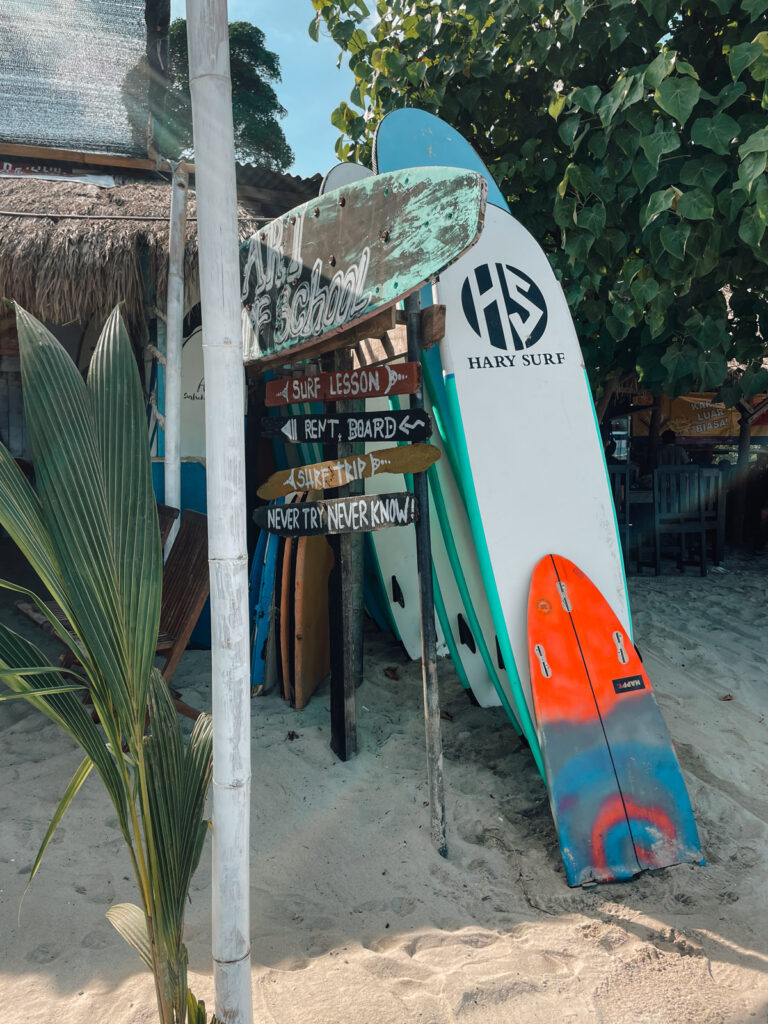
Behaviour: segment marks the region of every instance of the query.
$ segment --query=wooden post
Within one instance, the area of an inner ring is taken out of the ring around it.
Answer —
[[[211,602],[213,693],[213,786],[212,943],[214,966],[215,1015],[222,1024],[252,1024],[249,879],[250,751],[250,653],[246,527],[243,382],[240,285],[234,141],[226,0],[187,0],[189,71],[193,118],[206,399],[206,454]]]
[[[751,440],[751,418],[745,410],[741,408],[741,414],[739,420],[739,434],[736,478],[737,482],[735,493],[733,522],[732,529],[732,541],[738,545],[744,544],[746,540],[745,535],[747,495],[747,477],[749,465],[749,456]]]
[[[184,267],[187,189],[188,175],[183,163],[172,164],[171,201],[166,319],[164,494],[164,503],[176,508],[181,508],[180,463],[180,444],[181,392],[184,303]],[[169,553],[179,529],[178,517],[172,527],[165,545],[165,558]]]
[[[414,491],[421,513],[416,524],[416,548],[419,583],[422,641],[422,669],[428,777],[430,794],[431,836],[433,844],[441,856],[447,856],[446,827],[443,775],[443,765],[437,668],[435,615],[432,572],[428,486],[426,471],[413,474]],[[419,360],[421,351],[421,311],[419,294],[415,293],[406,299],[408,358],[414,361]],[[409,398],[411,409],[424,409],[423,393],[421,388]]]
[[[343,762],[357,753],[356,707],[355,692],[362,679],[363,657],[363,533],[349,533],[334,538],[332,544],[338,563],[333,572],[333,618],[331,674],[331,748]],[[348,349],[339,349],[332,356],[336,372],[352,369],[352,355]],[[336,446],[338,459],[357,454],[360,448],[358,444],[340,441]],[[363,481],[359,480],[338,489],[339,497],[363,493]],[[335,404],[335,412],[357,412],[360,402],[340,401]]]

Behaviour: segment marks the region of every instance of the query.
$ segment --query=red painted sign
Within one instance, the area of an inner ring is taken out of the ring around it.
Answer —
[[[315,402],[321,402],[414,393],[419,388],[421,377],[421,366],[415,362],[380,366],[353,370],[326,372],[309,377],[267,381],[265,405],[276,406]]]

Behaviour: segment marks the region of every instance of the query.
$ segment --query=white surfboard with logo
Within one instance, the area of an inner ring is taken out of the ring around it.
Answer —
[[[446,334],[440,348],[451,409],[463,435],[465,471],[471,483],[477,512],[473,528],[482,562],[485,557],[488,597],[505,623],[514,666],[506,665],[508,671],[516,669],[531,714],[532,704],[527,652],[527,596],[532,572],[541,555],[553,551],[585,567],[625,627],[629,626],[627,591],[613,505],[588,382],[578,341],[565,297],[544,252],[529,233],[507,212],[489,205],[482,235],[475,247],[442,275],[436,289],[438,301],[446,305]]]

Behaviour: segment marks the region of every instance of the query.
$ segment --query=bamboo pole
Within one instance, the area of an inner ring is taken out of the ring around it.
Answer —
[[[234,143],[226,0],[187,0],[188,46],[195,150],[206,407],[206,454],[211,594],[213,694],[213,816],[212,937],[216,1018],[224,1024],[251,1024],[249,872],[250,750],[248,581],[246,535],[243,380]]]
[[[171,201],[166,321],[165,412],[164,502],[175,508],[181,508],[180,461],[180,430],[182,386],[181,387],[184,307],[184,262],[188,174],[182,162],[172,165]],[[172,526],[165,548],[165,558],[168,554],[180,527],[178,518]]]

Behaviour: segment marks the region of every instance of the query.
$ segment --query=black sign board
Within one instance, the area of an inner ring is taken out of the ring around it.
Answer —
[[[432,427],[429,415],[423,410],[394,410],[385,412],[370,412],[296,416],[286,417],[266,417],[262,419],[262,434],[295,443],[316,443],[396,441],[411,442],[426,441],[431,435]]]
[[[407,492],[375,495],[362,495],[321,501],[265,506],[257,509],[253,515],[254,522],[261,528],[284,537],[370,532],[384,528],[407,525],[416,521],[418,517],[418,504],[414,496]]]

